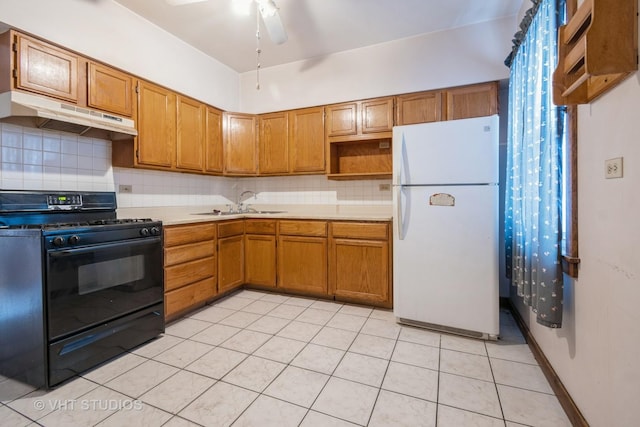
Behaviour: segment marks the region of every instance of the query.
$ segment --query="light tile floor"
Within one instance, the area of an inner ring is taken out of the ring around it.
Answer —
[[[501,311],[501,341],[488,342],[438,333],[396,324],[392,311],[248,290],[242,290],[169,325],[165,335],[63,384],[48,393],[0,376],[0,426],[150,426],[304,426],[504,426],[570,426],[568,420],[508,311]]]

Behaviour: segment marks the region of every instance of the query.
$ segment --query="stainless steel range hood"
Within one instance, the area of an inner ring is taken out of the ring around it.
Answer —
[[[137,135],[134,120],[98,111],[63,103],[55,100],[18,91],[10,91],[0,94],[0,121],[13,123],[29,127],[34,127],[114,140],[130,139]]]

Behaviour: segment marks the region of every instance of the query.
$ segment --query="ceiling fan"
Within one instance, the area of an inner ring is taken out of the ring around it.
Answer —
[[[232,0],[235,6],[248,12],[251,4],[255,1],[257,8],[271,40],[276,44],[279,45],[287,41],[288,37],[280,18],[279,12],[274,0]],[[208,0],[165,0],[166,3],[172,6],[179,6],[207,1]]]

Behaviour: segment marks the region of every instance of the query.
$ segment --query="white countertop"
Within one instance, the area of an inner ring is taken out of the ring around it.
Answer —
[[[202,213],[212,212],[215,208],[221,211],[227,211],[226,206],[179,206],[157,207],[117,208],[117,218],[150,218],[163,221],[163,225],[171,225],[198,222],[215,221],[244,218],[304,219],[378,221],[390,221],[392,217],[392,205],[309,205],[295,204],[293,205],[252,205],[252,209],[261,210],[284,211],[280,213],[264,214],[247,213],[228,215],[202,215]]]

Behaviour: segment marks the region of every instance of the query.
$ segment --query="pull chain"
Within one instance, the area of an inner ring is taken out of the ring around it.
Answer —
[[[256,51],[257,57],[256,62],[257,60],[256,71],[256,90],[260,90],[260,70],[261,66],[260,61],[261,48],[260,43],[260,17],[259,6],[256,2],[257,6],[256,11],[256,38],[257,46]]]

